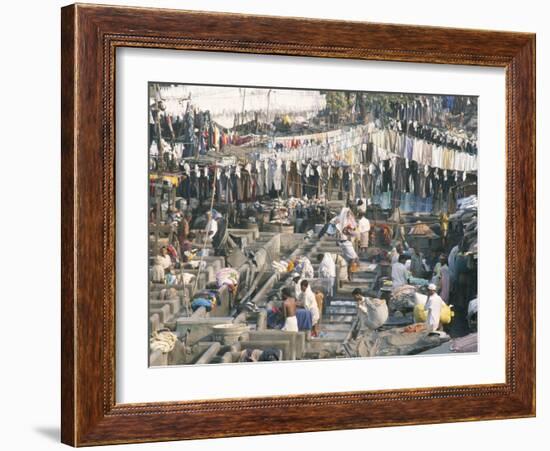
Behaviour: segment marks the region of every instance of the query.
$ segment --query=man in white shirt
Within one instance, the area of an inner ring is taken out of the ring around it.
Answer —
[[[353,262],[358,262],[359,259],[351,241],[350,241],[345,234],[344,237],[346,238],[338,242],[339,246],[342,252],[342,255],[347,264],[347,278],[350,282],[352,279],[352,270],[351,272]]]
[[[212,217],[212,213],[213,212],[209,211],[206,213],[207,223],[205,229],[206,237],[212,239],[216,234],[218,230],[218,226],[217,221]]]
[[[366,252],[368,245],[369,240],[370,222],[362,212],[360,215],[360,219],[358,223],[358,229],[360,236],[360,252]]]
[[[289,288],[294,291],[294,296],[297,301],[301,293],[301,288],[300,283],[302,279],[299,273],[295,272],[291,275],[291,281],[289,285]]]
[[[392,288],[394,289],[404,285],[408,283],[409,273],[405,265],[405,261],[407,260],[407,256],[403,255],[400,255],[397,262],[392,265]]]
[[[307,280],[303,280],[300,282],[301,292],[298,299],[299,305],[304,307],[307,310],[311,312],[312,320],[312,336],[319,336],[319,326],[320,314],[318,306],[315,295],[311,289]]]
[[[441,316],[441,312],[444,302],[441,298],[436,292],[436,288],[435,284],[428,284],[428,295],[427,300],[425,305],[425,309],[427,314],[427,320],[426,320],[428,332],[433,332],[441,328],[440,318]]]

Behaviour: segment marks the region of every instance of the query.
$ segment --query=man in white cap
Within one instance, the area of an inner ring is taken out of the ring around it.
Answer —
[[[428,295],[427,300],[425,305],[425,309],[427,314],[427,328],[428,332],[433,332],[440,329],[441,325],[440,320],[441,312],[444,302],[441,298],[436,292],[436,285],[432,283],[428,285]]]

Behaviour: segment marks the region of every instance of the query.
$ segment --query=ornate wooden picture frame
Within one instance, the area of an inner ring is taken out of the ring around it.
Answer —
[[[189,439],[493,419],[535,416],[535,39],[534,34],[367,23],[87,5],[76,5],[62,8],[62,348],[62,442],[76,446]],[[121,47],[225,52],[498,67],[506,69],[506,194],[506,262],[506,382],[501,384],[441,387],[273,397],[127,404],[117,404],[115,397],[115,267],[115,50]]]

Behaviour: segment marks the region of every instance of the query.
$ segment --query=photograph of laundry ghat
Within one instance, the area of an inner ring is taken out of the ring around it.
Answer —
[[[342,91],[151,82],[148,86],[149,112],[148,134],[149,176],[149,366],[209,364],[477,352],[477,209],[478,97],[443,94]]]

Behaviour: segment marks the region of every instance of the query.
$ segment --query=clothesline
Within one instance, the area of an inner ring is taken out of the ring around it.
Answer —
[[[348,130],[341,129],[307,135],[298,135],[283,137],[275,137],[271,143],[264,151],[259,151],[254,154],[255,158],[262,161],[274,158],[295,161],[311,160],[328,162],[333,161],[342,161],[349,165],[355,164],[359,162],[371,162],[375,164],[391,159],[404,158],[408,161],[414,161],[425,166],[434,167],[447,170],[464,171],[472,172],[477,170],[477,156],[467,152],[450,148],[444,145],[430,142],[423,138],[412,137],[402,132],[395,130],[376,128],[373,122],[366,125],[357,126]],[[181,160],[183,155],[183,143],[177,149],[173,148],[171,152],[177,160]],[[152,147],[150,153],[152,157],[156,157],[159,152]],[[152,146],[156,146],[155,141]]]
[[[430,142],[422,138],[412,137],[396,130],[374,128],[374,123],[371,127],[367,126],[365,139],[357,140],[358,136],[348,137],[335,149],[333,144],[312,144],[308,134],[307,144],[296,147],[297,137],[285,137],[286,142],[292,143],[291,147],[276,150],[272,148],[263,152],[257,152],[257,159],[264,160],[274,158],[297,161],[311,159],[327,161],[344,161],[350,165],[360,162],[370,162],[377,164],[383,161],[399,158],[403,158],[408,161],[414,161],[425,166],[448,170],[473,172],[477,170],[477,156],[468,152],[450,148],[444,145]]]

